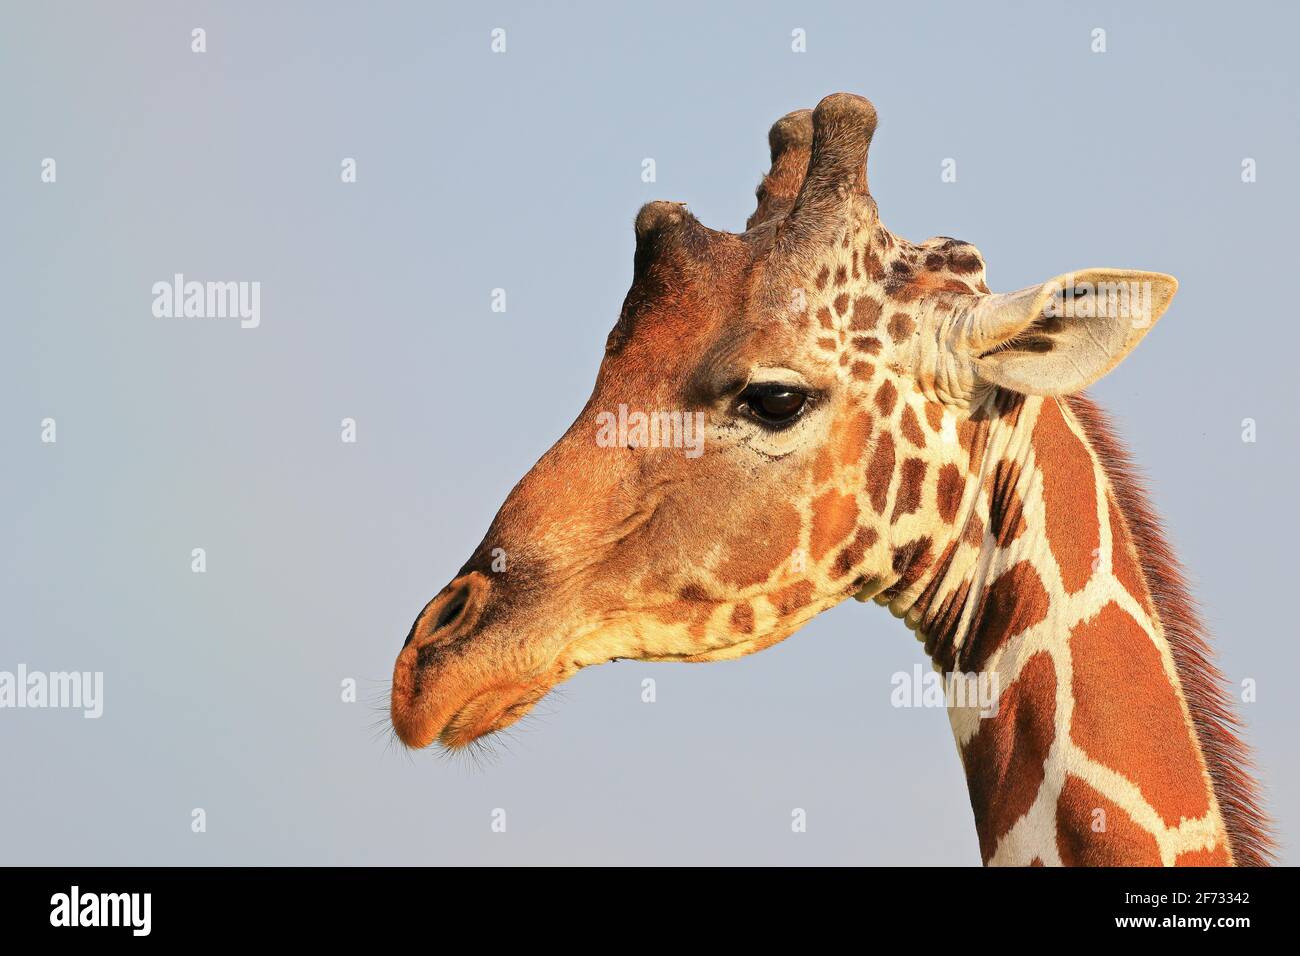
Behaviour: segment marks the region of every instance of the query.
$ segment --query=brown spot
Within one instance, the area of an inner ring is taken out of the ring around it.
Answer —
[[[956,516],[964,491],[964,482],[961,472],[955,465],[948,463],[940,469],[937,482],[937,505],[941,519],[946,523],[952,523]]]
[[[975,290],[967,283],[956,279],[948,279],[941,281],[932,281],[925,283],[927,292],[950,292],[965,295],[973,294]]]
[[[850,329],[854,331],[869,331],[875,328],[881,315],[881,306],[879,302],[868,296],[860,296],[854,300]]]
[[[888,416],[892,410],[897,398],[897,390],[890,380],[886,379],[878,388],[875,395],[874,401],[882,416]]]
[[[821,337],[816,340],[817,346],[823,350],[833,352],[838,349],[838,340],[832,337]]]
[[[895,312],[888,323],[888,332],[895,343],[901,343],[907,340],[912,334],[914,327],[914,323],[910,316],[901,312]]]
[[[846,420],[837,423],[832,432],[832,441],[839,445],[839,460],[841,464],[850,464],[861,460],[870,439],[873,421],[872,416],[864,411],[859,411]]]
[[[981,271],[985,266],[978,255],[968,253],[952,254],[948,261],[948,268],[953,272],[961,274]]]
[[[1162,861],[1154,835],[1137,825],[1124,810],[1075,775],[1068,774],[1058,799],[1056,810],[1057,847],[1063,864],[1069,866],[1160,866]]]
[[[1166,677],[1158,651],[1148,635],[1131,616],[1112,601],[1094,617],[1077,625],[1069,636],[1075,704],[1070,734],[1075,743],[1094,759],[1122,774],[1135,784],[1169,827],[1177,826],[1182,818],[1197,819],[1209,810],[1208,792],[1193,740],[1172,685]]]
[[[926,402],[924,408],[925,416],[931,430],[937,433],[941,431],[943,412],[943,407],[940,403],[934,402]]]
[[[802,522],[799,512],[789,503],[783,502],[775,504],[763,513],[753,515],[739,526],[724,543],[723,553],[728,556],[719,565],[715,572],[719,579],[737,587],[746,587],[765,582],[770,575],[799,545],[799,534]]]
[[[829,281],[830,271],[828,266],[823,266],[816,277],[816,286],[819,291],[823,290]]]
[[[921,537],[906,544],[894,551],[891,564],[894,573],[899,575],[898,580],[881,594],[887,603],[898,595],[910,589],[933,563],[934,559],[931,538]]]
[[[815,456],[813,466],[813,482],[817,485],[823,484],[831,478],[834,472],[835,462],[833,451],[830,445],[822,445],[818,450]]]
[[[836,286],[842,286],[846,284],[847,280],[847,268],[843,265],[839,265],[836,270],[835,277],[835,282]],[[842,313],[846,310],[843,308],[837,309]],[[846,234],[846,245],[848,238]]]
[[[1232,865],[1225,845],[1221,841],[1211,849],[1204,849],[1187,851],[1176,856],[1174,865],[1178,867],[1224,867]]]
[[[979,428],[979,424],[975,418],[965,418],[958,422],[956,430],[959,444],[962,449],[969,454],[972,448],[976,432]]]
[[[847,293],[841,293],[834,299],[834,309],[838,315],[843,316],[848,311],[849,303],[849,297]]]
[[[963,533],[963,541],[975,547],[982,546],[984,535],[984,526],[982,521],[978,515],[972,514],[969,519]]]
[[[875,337],[858,335],[853,337],[852,342],[853,346],[858,350],[873,355],[879,354],[881,347],[881,341]]]
[[[1019,561],[1003,572],[984,593],[972,619],[971,631],[960,655],[962,670],[982,671],[995,653],[1011,639],[1044,620],[1049,607],[1049,598],[1038,573],[1028,561]]]
[[[770,598],[779,616],[787,616],[808,605],[812,597],[812,582],[804,580],[796,582],[774,593]]]
[[[920,426],[916,413],[910,405],[904,405],[901,421],[901,429],[904,436],[915,446],[923,449],[926,445],[925,435]]]
[[[866,486],[872,505],[876,512],[882,514],[886,505],[889,486],[894,472],[895,458],[894,441],[889,433],[882,433],[877,444],[866,473]]]
[[[735,632],[747,634],[752,633],[755,621],[753,609],[748,603],[736,604],[733,609],[730,618],[732,628]]]
[[[1112,538],[1112,572],[1121,585],[1139,604],[1149,615],[1153,614],[1147,587],[1140,571],[1132,541],[1125,522],[1112,496],[1108,493],[1107,498],[1109,524]]]
[[[987,863],[996,850],[998,842],[1033,805],[1045,775],[1044,765],[1054,737],[1056,679],[1053,664],[1047,652],[1039,651],[1025,663],[1015,681],[999,698],[997,715],[983,719],[962,755],[983,860]]]
[[[864,251],[864,266],[870,278],[879,281],[884,278],[885,272],[881,261],[869,245]]]
[[[978,474],[981,469],[987,444],[988,420],[983,418],[966,418],[959,422],[956,429],[959,444],[969,456],[969,462],[968,469],[971,474]]]
[[[697,583],[690,583],[681,588],[679,595],[682,600],[694,602],[707,602],[712,600],[710,592],[704,587]]]
[[[837,556],[834,566],[834,578],[837,579],[850,573],[864,557],[866,550],[874,545],[878,536],[875,530],[870,528],[859,528],[852,541]]]
[[[970,592],[971,584],[970,580],[964,580],[940,602],[937,608],[927,605],[919,630],[926,636],[925,650],[947,673],[955,668],[955,651],[953,644]]]
[[[652,608],[649,611],[657,618],[665,623],[686,625],[690,633],[698,638],[705,634],[705,627],[714,607],[713,603],[684,598]]]
[[[1006,548],[1024,532],[1027,526],[1023,514],[1023,505],[1017,490],[1021,474],[1019,463],[1006,459],[999,461],[986,481],[988,498],[990,529],[999,548]]]
[[[903,515],[915,513],[920,505],[926,469],[926,462],[919,458],[908,458],[903,461],[901,468],[901,478],[894,509],[890,519],[893,524]]]
[[[810,548],[813,561],[819,561],[837,544],[845,539],[856,525],[858,510],[854,495],[828,491],[813,500]]]
[[[1094,555],[1099,545],[1099,530],[1096,509],[1096,489],[1093,463],[1084,445],[1067,424],[1055,399],[1046,397],[1042,402],[1032,438],[1037,463],[1042,473],[1042,487],[1048,543],[1061,571],[1063,585],[1067,593],[1074,593],[1082,589],[1093,574]]]
[[[1001,390],[996,393],[993,405],[993,414],[1002,420],[1003,424],[1009,427],[1013,427],[1018,424],[1021,412],[1024,406],[1024,396],[1017,393],[1005,390]]]
[[[830,330],[834,328],[834,324],[833,317],[828,307],[823,306],[818,309],[817,314],[818,321],[822,328]]]
[[[923,619],[929,612],[951,564],[952,559],[959,544],[954,540],[947,544],[940,555],[929,581],[916,600],[913,610]]]

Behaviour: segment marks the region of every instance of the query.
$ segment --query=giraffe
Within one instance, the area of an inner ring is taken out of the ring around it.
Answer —
[[[877,123],[869,100],[841,92],[779,120],[768,134],[772,161],[743,234],[711,230],[676,202],[649,202],[636,216],[633,279],[588,401],[570,428],[517,484],[461,572],[418,615],[396,660],[391,695],[392,726],[406,746],[460,748],[518,721],[546,692],[584,667],[618,659],[701,662],[736,658],[771,646],[846,597],[882,605],[914,632],[937,672],[996,677],[995,708],[948,700],[948,714],[966,776],[981,856],[986,865],[1261,865],[1271,860],[1272,839],[1237,725],[1187,586],[1134,469],[1104,414],[1081,391],[1119,364],[1167,309],[1178,283],[1166,274],[1115,269],[1081,269],[1016,292],[991,293],[981,253],[971,244],[944,236],[913,244],[885,228],[867,183],[867,154]],[[663,438],[675,414],[699,417],[701,452],[693,457]],[[615,409],[633,426],[599,440]]]

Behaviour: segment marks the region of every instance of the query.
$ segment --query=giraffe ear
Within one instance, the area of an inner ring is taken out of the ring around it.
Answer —
[[[1061,275],[1038,287],[985,296],[965,321],[966,347],[973,355],[973,366],[979,378],[1023,394],[1046,395],[1070,394],[1085,388],[1114,368],[1141,340],[1167,308],[1177,288],[1177,280],[1166,274],[1131,270],[1091,269]]]

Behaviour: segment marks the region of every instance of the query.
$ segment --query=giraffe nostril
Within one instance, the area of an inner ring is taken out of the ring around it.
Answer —
[[[467,604],[468,588],[462,587],[444,607],[437,617],[433,628],[435,632],[455,623],[462,615]]]
[[[480,611],[487,586],[480,576],[471,574],[455,581],[445,591],[426,606],[414,623],[403,645],[407,647],[418,639],[420,643],[438,638],[443,633],[472,626]]]

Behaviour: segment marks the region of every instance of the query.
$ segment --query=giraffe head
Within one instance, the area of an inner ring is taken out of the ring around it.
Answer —
[[[551,688],[583,667],[616,659],[708,661],[740,657],[784,639],[814,615],[850,596],[876,599],[902,613],[924,586],[923,571],[964,533],[959,518],[974,491],[982,421],[1001,394],[1070,394],[1102,376],[1135,346],[1169,302],[1177,284],[1162,274],[1091,268],[1013,293],[990,293],[980,253],[968,243],[942,237],[913,245],[885,229],[867,187],[866,160],[877,114],[865,98],[838,93],[779,121],[771,130],[772,169],[758,188],[758,207],[741,235],[706,229],[681,204],[650,202],[637,216],[633,283],[607,345],[591,398],[566,433],[517,484],[460,574],[420,612],[396,661],[390,713],[405,744],[459,746],[513,723]]]

